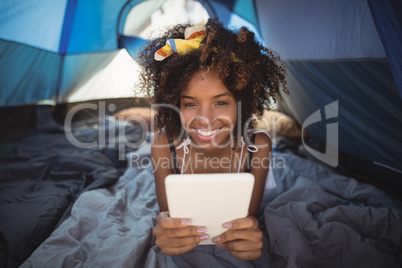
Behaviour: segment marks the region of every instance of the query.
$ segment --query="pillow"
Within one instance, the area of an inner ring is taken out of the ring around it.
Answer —
[[[298,123],[292,118],[278,111],[265,110],[262,117],[257,120],[257,128],[266,131],[274,138],[278,136],[288,137],[290,138],[301,137],[302,133],[301,129]],[[304,130],[303,136],[305,137],[308,135]]]
[[[154,111],[147,107],[133,107],[135,108],[130,108],[122,110],[118,112],[113,115],[115,119],[130,122],[135,125],[141,125],[144,127],[146,126],[148,131],[151,130],[151,125],[152,119],[154,116]]]

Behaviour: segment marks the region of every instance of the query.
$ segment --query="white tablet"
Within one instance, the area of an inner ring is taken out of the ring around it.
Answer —
[[[247,216],[254,184],[254,176],[250,173],[215,173],[213,174],[176,174],[168,175],[165,180],[167,199],[170,217],[175,218],[192,218],[192,225],[205,226],[208,230],[209,238],[199,243],[202,245],[214,244],[211,239],[228,230],[222,227],[223,223],[239,218],[242,218]]]

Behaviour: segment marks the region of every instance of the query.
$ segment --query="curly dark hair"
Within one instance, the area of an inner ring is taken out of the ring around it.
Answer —
[[[241,124],[236,126],[233,132],[238,133],[238,127],[243,126],[248,121],[248,128],[255,128],[257,121],[249,119],[254,115],[262,115],[264,108],[268,107],[271,102],[276,102],[278,98],[282,100],[281,90],[288,95],[285,78],[285,68],[283,63],[275,52],[266,48],[256,41],[254,33],[243,27],[237,31],[226,29],[218,19],[209,19],[206,25],[207,35],[202,42],[202,47],[197,50],[193,50],[183,55],[174,54],[162,61],[153,60],[155,52],[166,44],[167,39],[184,38],[184,30],[192,25],[178,25],[167,30],[163,36],[148,41],[146,46],[141,49],[139,56],[139,62],[143,69],[140,78],[139,87],[149,96],[153,96],[152,100],[154,104],[169,104],[179,108],[181,91],[186,87],[194,73],[201,69],[213,71],[220,77],[227,88],[233,95],[237,102],[241,101]],[[157,108],[155,117],[156,131],[164,129],[169,137],[178,137],[182,129],[179,114],[171,108],[162,106]],[[244,126],[240,135],[246,135]]]

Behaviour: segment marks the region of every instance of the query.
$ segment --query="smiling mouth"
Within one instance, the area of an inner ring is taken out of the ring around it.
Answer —
[[[221,128],[214,130],[206,130],[196,129],[196,132],[200,135],[204,137],[209,137],[217,133],[220,129]]]

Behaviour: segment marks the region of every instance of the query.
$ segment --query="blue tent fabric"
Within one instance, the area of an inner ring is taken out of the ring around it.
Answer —
[[[401,51],[402,45],[402,1],[390,1],[392,0],[378,1],[368,0],[371,12],[379,34],[385,49],[394,78],[399,90],[399,93],[402,99],[402,55]]]
[[[65,18],[63,23],[61,35],[60,40],[59,53],[63,55],[66,54],[67,48],[71,33],[71,29],[74,17],[74,13],[76,9],[76,1],[71,0],[67,0],[67,5],[64,18]]]
[[[232,1],[218,0],[213,0],[209,2],[215,7],[219,4],[225,6],[230,12],[231,10],[231,14],[237,14],[244,19],[250,23],[255,27],[257,31],[260,31],[259,26],[257,15],[257,13],[255,9],[255,1],[251,0],[236,0]],[[218,17],[222,20],[224,20],[222,14],[222,8],[216,8],[216,13]]]
[[[271,47],[279,53],[282,58],[292,60],[348,59],[357,58],[385,58],[386,56],[384,49],[376,29],[368,6],[365,0],[350,1],[346,0],[331,1],[329,0],[317,0],[293,1],[289,0],[279,1],[270,0],[264,1],[257,1],[259,10],[264,10],[264,15],[259,17],[262,34],[268,47]]]
[[[352,1],[343,0],[337,1],[329,1],[309,0],[296,2],[288,0],[278,2],[272,1],[257,1],[258,8],[265,10],[265,16],[260,18],[261,28],[268,47],[273,47],[285,61],[288,75],[287,80],[290,93],[285,102],[280,104],[282,110],[296,119],[302,125],[309,116],[318,110],[323,110],[326,105],[338,101],[339,109],[337,120],[339,128],[339,149],[369,161],[401,171],[402,167],[400,159],[402,143],[399,133],[402,133],[402,108],[392,60],[384,48],[384,42],[394,47],[395,43],[384,41],[381,36],[386,34],[385,29],[382,33],[376,31],[378,26],[372,15],[372,10],[366,0]],[[308,133],[326,143],[334,143],[334,136],[327,139],[326,127],[329,122],[323,121],[307,127]]]
[[[63,24],[66,5],[66,0],[55,1],[51,0],[34,0],[30,1],[0,1],[0,39],[17,42],[53,52],[58,52],[60,44],[61,29]]]
[[[335,101],[339,101],[339,113],[337,119],[339,126],[339,148],[344,151],[358,156],[365,159],[369,159],[381,163],[385,163],[402,171],[402,164],[400,160],[402,153],[402,141],[400,135],[402,131],[402,107],[400,103],[399,95],[388,64],[384,59],[377,61],[294,61],[285,61],[289,75],[287,80],[293,90],[288,99],[296,113],[296,119],[302,122],[311,114],[322,107],[322,104],[328,104]],[[326,128],[327,120],[305,128],[309,133],[313,133],[316,137],[326,142]],[[286,104],[282,108],[289,113],[293,113]],[[390,89],[384,95],[384,88]]]
[[[59,54],[36,48],[26,45],[8,41],[0,40],[0,64],[1,68],[0,75],[0,79],[2,82],[0,93],[0,101],[1,105],[15,106],[33,102],[33,100],[52,99],[57,88],[59,73],[62,62],[62,58]]]
[[[119,13],[126,1],[122,0],[109,1],[107,0],[99,1],[82,0],[77,1],[77,5],[68,45],[67,53],[79,53],[91,51],[117,50],[117,32],[116,28]]]
[[[89,53],[81,54],[75,54],[65,55],[63,58],[63,63],[61,73],[61,79],[58,80],[59,84],[57,88],[58,90],[54,97],[58,103],[62,103],[64,97],[68,96],[74,93],[74,89],[81,83],[85,83],[90,79],[92,74],[102,70],[114,57],[119,51],[113,50],[112,51],[98,52]]]
[[[82,0],[78,1],[74,0],[54,1],[44,0],[46,1],[17,1],[0,3],[0,41],[3,42],[0,61],[1,66],[8,66],[8,68],[1,68],[0,77],[4,84],[0,94],[0,106],[10,106],[30,104],[43,99],[51,99],[59,103],[75,88],[65,86],[75,84],[67,81],[76,81],[81,78],[86,79],[78,70],[96,68],[99,57],[89,57],[90,54],[97,53],[112,52],[125,47],[133,55],[144,42],[140,37],[122,37],[119,44],[118,36],[124,24],[127,13],[129,9],[144,1],[106,0],[98,1]],[[224,24],[238,26],[246,24],[257,29],[256,16],[253,6],[253,1],[238,1],[231,3],[224,1],[212,1],[217,16],[223,17]],[[74,54],[75,66],[69,64],[70,60],[66,58]],[[14,94],[19,87],[23,87],[24,94]],[[243,15],[237,15],[231,11],[243,12]],[[27,67],[39,65],[35,70]],[[16,45],[9,43],[13,41]]]
[[[400,140],[396,133],[401,133],[400,99],[395,98],[395,92],[400,92],[401,55],[398,50],[401,40],[400,1],[369,1],[363,0],[351,1],[309,0],[296,2],[289,0],[279,1],[228,1],[199,1],[205,5],[211,16],[217,16],[229,27],[237,27],[244,24],[262,33],[256,36],[267,46],[276,50],[288,65],[289,87],[292,92],[282,109],[302,123],[311,113],[335,100],[339,100],[341,133],[340,149],[362,157],[401,170],[401,164],[398,160]],[[32,103],[44,99],[52,99],[58,103],[74,92],[76,86],[85,82],[112,59],[118,49],[126,48],[133,57],[145,40],[135,36],[120,36],[129,10],[144,1],[136,0],[97,1],[81,0],[52,1],[46,0],[29,2],[24,1],[4,2],[0,3],[0,56],[2,89],[0,93],[0,106],[14,106]],[[313,126],[309,127],[310,134],[325,141],[324,126]],[[364,124],[346,122],[365,122]]]
[[[130,1],[127,1],[121,10],[119,14],[119,20],[117,29],[120,34],[123,33],[124,27],[124,23],[120,23],[123,22],[125,22],[128,15],[131,9],[142,2],[144,2],[141,0],[134,0]]]
[[[297,119],[301,125],[311,113],[338,99],[340,104],[340,119],[349,115],[350,119],[343,119],[340,134],[342,138],[340,149],[400,170],[402,166],[398,160],[400,139],[395,133],[400,133],[401,123],[400,99],[395,98],[395,91],[401,90],[400,81],[401,54],[398,49],[401,45],[400,1],[369,1],[363,0],[351,1],[309,0],[296,2],[289,0],[279,1],[226,1],[216,0],[212,1],[201,1],[213,16],[218,16],[226,25],[236,27],[243,24],[260,31],[265,45],[274,48],[287,63],[291,95],[282,109]],[[59,103],[67,96],[73,93],[77,85],[86,81],[112,59],[118,49],[125,47],[135,58],[135,51],[146,41],[135,36],[119,36],[129,9],[143,1],[104,0],[100,1],[45,1],[27,1],[2,2],[0,6],[0,56],[2,89],[0,93],[0,106],[14,106],[32,103],[44,99],[51,99]],[[313,136],[323,139],[323,127],[311,126],[309,130]],[[362,136],[361,128],[368,125],[377,127],[368,128]],[[365,125],[348,123],[343,122],[365,122]]]
[[[123,47],[127,49],[128,53],[135,59],[137,58],[138,52],[141,46],[146,44],[146,40],[139,37],[133,36],[126,36],[122,35],[120,36],[119,37],[119,42],[118,40],[119,47]]]
[[[223,24],[231,28],[236,29],[245,26],[249,28],[256,33],[256,37],[260,43],[264,43],[263,38],[259,35],[259,27],[254,1],[250,0],[244,1],[224,1],[220,0],[216,1],[203,1],[198,1],[203,4],[209,14],[210,17],[218,17]],[[136,36],[128,36],[124,34],[124,25],[130,10],[143,1],[134,0],[126,3],[125,7],[122,10],[118,24],[119,38],[119,48],[126,48],[132,57],[136,58],[140,46],[145,44],[146,40]]]
[[[0,67],[0,78],[2,82],[2,87],[0,93],[0,106],[14,106],[34,103],[39,100],[50,99],[59,103],[74,90],[76,84],[83,82],[101,66],[100,62],[111,61],[110,52],[114,54],[118,47],[116,26],[120,10],[126,2],[122,0],[110,1],[67,0],[69,1],[16,1],[12,3],[4,2],[0,3]],[[102,53],[94,57],[95,53]]]
[[[334,260],[341,264],[351,264],[360,260],[377,266],[400,265],[402,261],[401,206],[380,189],[386,185],[402,193],[402,99],[402,0],[303,0],[199,0],[212,17],[217,17],[228,27],[237,28],[244,25],[256,32],[256,37],[262,44],[278,52],[287,67],[287,86],[290,93],[280,105],[281,110],[295,119],[310,134],[310,138],[298,147],[283,145],[291,151],[277,154],[286,158],[286,169],[273,169],[278,186],[274,191],[267,190],[265,197],[270,196],[262,206],[265,230],[263,257],[259,262],[263,268],[269,259],[273,266],[332,266]],[[142,3],[163,5],[163,1],[127,0],[16,0],[0,2],[0,109],[10,108],[11,113],[26,115],[36,110],[27,120],[32,121],[37,115],[35,135],[27,131],[17,143],[0,144],[0,151],[6,155],[0,157],[1,193],[1,234],[0,266],[16,267],[24,262],[37,246],[40,252],[30,260],[47,265],[53,261],[63,266],[58,254],[65,254],[73,266],[89,256],[94,256],[90,261],[109,267],[125,261],[117,253],[128,253],[126,265],[131,268],[134,263],[144,264],[145,259],[155,262],[166,259],[154,243],[152,232],[158,210],[151,172],[138,167],[127,171],[129,176],[118,178],[129,164],[121,160],[121,141],[131,136],[133,142],[143,138],[143,129],[110,119],[102,125],[102,114],[91,114],[73,130],[79,141],[100,145],[92,149],[84,149],[71,143],[52,119],[52,107],[40,107],[30,110],[23,106],[43,100],[54,100],[58,107],[82,85],[94,84],[97,91],[102,71],[126,49],[135,60],[139,48],[147,40],[122,33],[131,9]],[[307,147],[317,141],[337,147],[340,151],[339,170],[330,169],[307,153]],[[354,178],[337,174],[346,164],[357,165],[347,172],[360,171],[356,176],[376,177],[375,186],[356,182]],[[53,229],[67,218],[71,220],[63,227],[73,226],[74,234],[66,232],[65,243],[59,240]],[[97,207],[100,201],[91,197],[104,192],[105,211],[84,212]],[[99,233],[114,236],[127,232],[134,236],[117,236],[113,247],[105,239],[100,240]],[[77,228],[69,212],[78,196],[79,201]],[[111,222],[103,220],[93,228],[83,222],[102,216]],[[149,161],[150,146],[149,139],[139,153]],[[212,264],[225,265],[214,255],[207,255]],[[4,116],[1,109],[0,119],[15,120],[22,117]],[[54,250],[41,243],[49,237]],[[104,138],[109,142],[101,146],[99,140]],[[355,159],[350,162],[343,155]],[[85,231],[95,235],[86,236]],[[126,152],[138,149],[131,147]],[[203,255],[194,254],[204,260]]]

